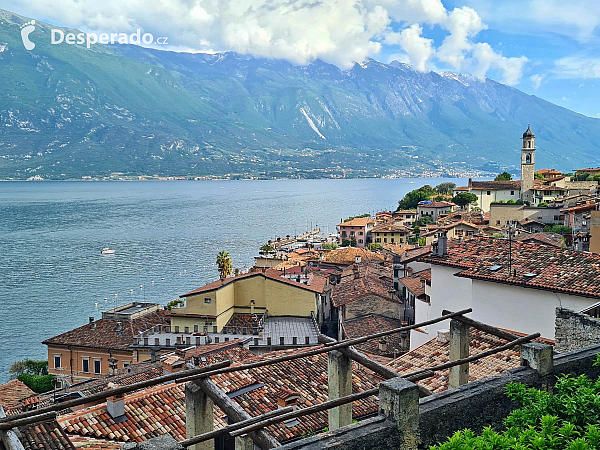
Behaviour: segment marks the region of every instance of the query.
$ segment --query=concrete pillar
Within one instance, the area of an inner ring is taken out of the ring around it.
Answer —
[[[419,398],[418,385],[399,377],[382,382],[379,387],[379,412],[387,417],[392,418],[396,424],[402,443],[400,447],[403,450],[416,450],[419,442]]]
[[[171,435],[165,434],[145,441],[139,442],[131,442],[123,444],[121,448],[123,450],[185,450]]]
[[[352,360],[340,352],[335,350],[328,353],[328,374],[329,400],[351,395],[352,391]],[[350,403],[328,410],[328,416],[329,430],[332,431],[352,423],[352,404]]]
[[[457,320],[452,319],[450,325],[449,361],[456,361],[469,356],[469,326]],[[467,383],[469,376],[469,364],[467,363],[451,367],[449,370],[449,388],[451,389]]]
[[[236,437],[235,438],[235,450],[254,450],[254,443],[250,437],[248,436],[238,436]]]
[[[523,365],[526,365],[537,371],[542,376],[550,375],[553,371],[553,347],[550,345],[534,342],[530,342],[525,344],[521,345],[521,360]]]
[[[189,438],[207,432],[214,430],[213,401],[207,396],[199,385],[194,381],[186,383],[185,390],[186,414],[186,437]],[[214,450],[214,439],[212,439],[189,447],[189,450]]]

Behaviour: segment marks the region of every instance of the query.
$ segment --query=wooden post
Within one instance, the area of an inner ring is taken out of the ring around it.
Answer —
[[[12,429],[8,429],[10,430],[0,431],[0,438],[6,450],[25,450],[17,435]],[[2,405],[0,405],[0,418],[5,418],[6,416]]]
[[[452,362],[469,356],[469,325],[457,320],[452,319],[450,323],[450,330],[449,361]],[[469,374],[469,364],[467,363],[449,368],[449,388],[455,388],[468,382]]]
[[[199,385],[197,381],[189,381],[185,387],[186,419],[186,437],[188,438],[214,430],[213,401],[209,398]],[[189,446],[189,450],[214,450],[215,446],[213,439]]]
[[[335,350],[328,353],[328,374],[329,400],[347,396],[352,394],[352,363],[350,358],[339,351]],[[328,416],[329,430],[332,431],[352,423],[352,403],[329,409]]]

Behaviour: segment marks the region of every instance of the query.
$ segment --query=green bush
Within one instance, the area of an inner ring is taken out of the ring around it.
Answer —
[[[442,444],[430,447],[431,450],[504,449],[585,450],[600,449],[600,378],[594,382],[584,375],[576,377],[569,375],[562,375],[558,379],[552,393],[527,387],[520,383],[509,383],[506,388],[507,396],[521,406],[504,419],[505,430],[499,432],[487,426],[479,436],[469,430],[459,431]]]
[[[374,252],[378,250],[383,246],[379,243],[369,243],[367,246],[368,250],[369,250]]]
[[[16,361],[10,366],[9,370],[10,378],[14,379],[23,373],[26,373],[36,375],[48,375],[48,362],[45,360],[37,360],[27,359],[23,360]]]
[[[322,244],[322,249],[327,250],[334,250],[338,248],[338,244],[337,242],[333,242],[327,243],[327,242]]]
[[[561,235],[568,234],[572,233],[572,229],[569,227],[561,225],[546,225],[543,229],[544,232],[551,232],[561,234]]]
[[[342,246],[345,247],[355,247],[356,245],[356,240],[353,238],[349,239],[342,239]]]
[[[28,373],[23,373],[16,378],[22,382],[35,392],[38,393],[42,393],[47,392],[53,390],[54,386],[53,379],[54,381],[54,376],[49,374],[47,375],[36,375]]]
[[[425,200],[429,200],[432,196],[436,195],[436,192],[429,184],[415,190],[411,191],[404,196],[402,200],[399,201],[397,210],[416,209],[418,203]]]
[[[505,203],[510,204],[516,204],[515,200],[511,199],[510,199]]]
[[[538,207],[546,207],[548,206],[547,202],[540,202],[538,205]]]

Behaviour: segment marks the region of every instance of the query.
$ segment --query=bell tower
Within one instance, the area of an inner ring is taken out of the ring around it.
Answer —
[[[527,129],[523,134],[523,146],[521,150],[521,200],[532,203],[533,199],[533,194],[535,165],[535,136],[529,125]]]

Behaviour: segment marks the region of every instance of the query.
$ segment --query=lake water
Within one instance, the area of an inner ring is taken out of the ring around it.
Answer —
[[[29,357],[46,359],[47,355],[43,340],[86,323],[89,316],[100,317],[101,311],[132,301],[149,301],[165,304],[179,295],[219,277],[213,262],[218,251],[227,250],[232,256],[234,267],[249,269],[260,245],[278,236],[299,234],[312,226],[321,228],[322,232],[333,232],[340,218],[394,208],[405,193],[424,184],[436,185],[446,180],[465,185],[467,180],[439,179],[350,179],[336,180],[121,182],[0,182],[0,383],[8,380],[8,368],[13,361]],[[99,255],[103,246],[115,249],[115,255]]]

